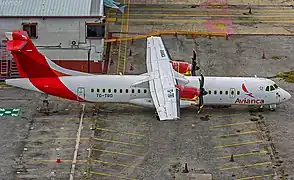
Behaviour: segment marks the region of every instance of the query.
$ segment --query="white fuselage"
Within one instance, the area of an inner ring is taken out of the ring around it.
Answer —
[[[69,76],[59,77],[62,83],[69,89],[87,102],[112,102],[129,103],[149,107],[154,107],[150,93],[148,82],[142,84],[138,87],[132,87],[133,84],[148,77],[144,75],[96,75],[92,76]],[[277,88],[267,91],[267,86],[272,86],[276,83],[271,80],[263,78],[247,77],[204,77],[204,89],[209,93],[204,96],[204,105],[231,105],[235,104],[244,105],[265,105],[278,104],[290,98],[290,94],[281,88]],[[27,78],[22,79],[11,79],[6,81],[7,84],[41,92],[33,86]],[[190,82],[185,86],[191,86],[199,89],[199,76],[185,76]],[[181,100],[181,108],[185,107],[196,104],[191,102],[186,100]],[[245,85],[248,93],[244,92],[241,84]],[[52,86],[49,83],[48,86]]]

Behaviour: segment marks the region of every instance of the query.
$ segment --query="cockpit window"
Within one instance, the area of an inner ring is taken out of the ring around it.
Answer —
[[[274,86],[270,86],[270,91],[271,91],[275,90]]]
[[[269,86],[267,86],[265,91],[269,91]]]
[[[272,85],[276,88],[274,89],[278,89],[278,85],[276,84]]]

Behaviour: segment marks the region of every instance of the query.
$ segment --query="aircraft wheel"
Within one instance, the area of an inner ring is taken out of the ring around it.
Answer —
[[[263,112],[264,108],[263,110],[263,106],[260,106],[258,109],[259,112]]]
[[[271,111],[275,111],[276,109],[276,104],[271,104],[273,105],[269,105],[269,110]]]

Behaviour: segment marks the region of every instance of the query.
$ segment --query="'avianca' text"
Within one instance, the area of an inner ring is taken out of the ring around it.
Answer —
[[[244,99],[237,98],[235,102],[235,104],[264,104],[264,100],[262,99],[248,99],[244,98]]]

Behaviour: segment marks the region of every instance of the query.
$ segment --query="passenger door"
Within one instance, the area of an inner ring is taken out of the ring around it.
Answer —
[[[77,90],[77,100],[80,101],[84,101],[85,99],[85,88],[83,87],[78,87]]]
[[[233,99],[235,98],[235,88],[230,88],[229,95],[230,98]]]

